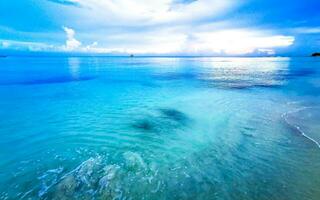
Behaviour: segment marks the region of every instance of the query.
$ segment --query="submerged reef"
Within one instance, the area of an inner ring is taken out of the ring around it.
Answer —
[[[139,129],[146,131],[152,131],[156,125],[152,122],[151,121],[146,119],[141,119],[143,120],[140,120],[133,124],[132,125],[134,128]]]
[[[154,199],[162,186],[164,186],[159,179],[156,179],[158,172],[153,163],[146,163],[140,154],[136,152],[127,151],[122,153],[122,162],[117,164],[108,163],[108,159],[101,156],[92,157],[82,163],[73,170],[67,173],[54,183],[39,194],[40,199],[99,199],[127,199],[133,192],[144,191],[150,191],[150,193],[144,195]],[[138,197],[144,194],[137,193]]]
[[[314,57],[319,57],[320,55],[320,53],[318,52],[313,53],[311,56]]]
[[[190,125],[191,119],[188,115],[182,112],[175,109],[169,108],[161,108],[157,110],[157,112],[152,115],[148,115],[143,117],[143,118],[136,120],[132,125],[132,127],[136,129],[141,131],[148,132],[167,133],[173,130],[182,128],[187,127]]]
[[[171,120],[173,120],[177,122],[184,123],[189,120],[189,117],[184,113],[174,109],[163,108],[165,109],[159,109],[160,113],[161,111],[162,117],[165,117]]]

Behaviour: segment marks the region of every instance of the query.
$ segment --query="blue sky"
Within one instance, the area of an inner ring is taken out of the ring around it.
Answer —
[[[40,53],[50,53],[113,54],[170,55],[213,55],[217,56],[242,55],[308,55],[315,51],[320,51],[320,0],[281,0],[222,0],[160,0],[154,1],[146,0],[0,0],[0,53],[19,53],[23,52]]]

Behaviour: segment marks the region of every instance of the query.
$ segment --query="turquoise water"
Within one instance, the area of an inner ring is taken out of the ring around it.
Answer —
[[[320,58],[242,58],[138,57],[132,58],[118,57],[8,57],[0,60],[0,199],[183,199],[278,200],[282,199],[311,200],[320,200]]]

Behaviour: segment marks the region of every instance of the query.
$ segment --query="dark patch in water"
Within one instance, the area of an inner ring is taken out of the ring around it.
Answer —
[[[257,128],[249,127],[246,126],[242,128],[245,130],[248,131],[255,131],[256,129]]]
[[[95,77],[89,76],[75,78],[71,77],[64,76],[62,77],[54,77],[45,79],[41,79],[29,80],[17,83],[20,85],[30,85],[47,84],[53,84],[64,83],[80,81],[86,81],[95,79]]]
[[[163,74],[159,74],[155,75],[155,78],[162,80],[171,80],[188,79],[195,79],[196,77],[196,75],[191,73],[165,73]]]
[[[256,130],[256,128],[245,126],[244,127],[243,126],[241,131],[240,129],[240,133],[244,136],[249,137],[254,137],[253,131],[254,133]]]
[[[104,79],[103,81],[109,84],[136,84],[147,87],[157,87],[159,86],[155,84],[150,81],[137,80],[123,79],[115,79],[107,78],[109,79]]]
[[[278,88],[282,86],[282,84],[280,83],[266,83],[260,82],[242,81],[224,81],[226,80],[220,81],[211,80],[209,81],[205,81],[205,85],[206,85],[209,87],[214,87],[224,89],[230,89],[243,90],[247,90],[253,88]]]
[[[251,138],[255,136],[251,133],[245,132],[246,131],[241,131],[241,133],[243,136],[250,137]]]
[[[145,119],[143,120],[138,121],[132,125],[132,127],[145,131],[151,131],[155,129],[155,124],[154,124],[148,120]]]
[[[134,123],[132,125],[133,128],[147,132],[165,133],[169,133],[175,130],[183,128],[188,126],[191,119],[185,114],[184,113],[174,109],[164,108],[160,109],[159,110],[159,114],[146,117],[142,119],[138,120]]]
[[[300,69],[292,71],[289,75],[288,73],[288,76],[289,78],[294,77],[301,77],[310,76],[316,73],[317,72],[313,69]]]
[[[158,110],[161,112],[163,118],[164,117],[165,117],[171,120],[178,122],[183,122],[183,123],[189,120],[189,117],[185,114],[184,113],[174,109],[164,108]]]
[[[279,88],[283,85],[281,84],[256,84],[255,87],[270,88]]]

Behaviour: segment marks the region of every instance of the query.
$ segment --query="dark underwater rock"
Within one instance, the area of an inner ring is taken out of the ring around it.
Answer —
[[[318,52],[313,53],[311,56],[314,57],[319,57],[320,55],[320,53]]]
[[[140,120],[133,124],[132,127],[145,131],[151,131],[155,129],[155,124],[150,121],[146,119],[141,119],[143,120]]]
[[[148,132],[165,133],[169,133],[173,131],[178,129],[182,129],[190,125],[191,119],[184,113],[175,109],[167,108],[160,108],[162,109],[158,109],[158,113],[154,113],[153,115],[148,115],[143,117],[143,118],[136,120],[136,122],[131,125],[134,128],[141,131]]]
[[[173,120],[177,122],[184,122],[190,119],[189,118],[185,113],[184,115],[184,113],[174,109],[164,108],[160,109],[159,109],[162,115],[162,117],[165,117],[171,120]]]

